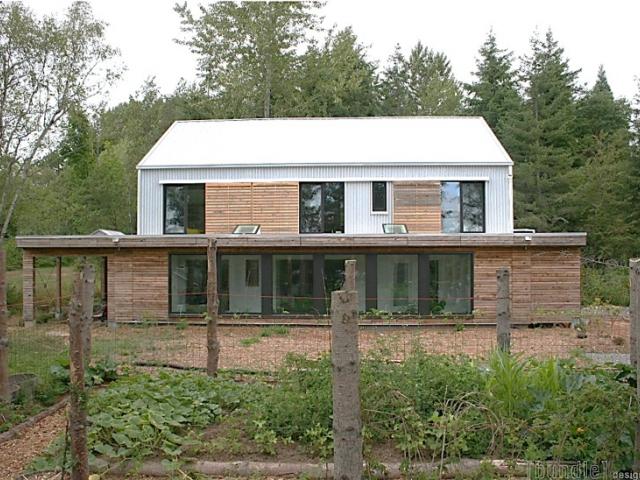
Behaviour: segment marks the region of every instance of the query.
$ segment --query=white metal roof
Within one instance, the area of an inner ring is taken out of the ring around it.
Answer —
[[[138,168],[238,167],[251,166],[364,165],[440,164],[449,165],[511,165],[512,161],[482,117],[366,117],[362,118],[314,118],[176,121],[140,162]]]

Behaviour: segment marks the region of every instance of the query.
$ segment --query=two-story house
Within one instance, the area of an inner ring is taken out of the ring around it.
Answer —
[[[176,121],[138,165],[138,235],[114,235],[18,238],[18,245],[24,249],[24,319],[33,321],[34,257],[46,255],[99,255],[105,257],[108,315],[111,321],[178,318],[203,313],[206,305],[206,245],[211,235],[218,239],[221,313],[262,316],[326,314],[331,291],[341,287],[344,259],[357,259],[360,310],[376,310],[409,315],[462,315],[479,322],[495,321],[496,268],[510,266],[514,321],[525,322],[552,320],[548,312],[580,308],[580,249],[587,241],[584,233],[557,233],[513,232],[512,160],[481,117],[413,117],[407,118],[287,119]]]

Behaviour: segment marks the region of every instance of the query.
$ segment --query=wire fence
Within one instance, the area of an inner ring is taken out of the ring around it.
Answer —
[[[484,357],[496,348],[495,312],[474,311],[473,317],[451,315],[417,316],[410,308],[403,312],[363,311],[360,317],[360,350],[364,354],[383,350],[394,361],[402,362],[415,348],[436,355],[467,355],[473,357]],[[536,312],[537,318],[546,318],[547,322],[514,324],[511,330],[511,352],[537,358],[558,357],[588,358],[598,361],[629,362],[630,321],[628,308],[599,305],[568,310],[552,309]],[[288,355],[300,355],[314,358],[329,353],[331,341],[330,317],[326,315],[290,315],[265,317],[232,314],[220,317],[219,339],[221,344],[220,368],[254,371],[273,371],[281,367]],[[207,352],[205,320],[197,317],[175,318],[172,324],[156,321],[151,316],[136,323],[109,323],[95,320],[93,328],[93,357],[95,361],[109,359],[123,365],[154,365],[203,369],[206,365]],[[8,306],[16,312],[9,334],[10,373],[33,373],[46,381],[55,365],[65,362],[68,357],[68,327],[64,313],[57,321],[51,311],[55,306],[49,275],[43,280],[47,286],[35,300],[35,305],[45,322],[30,328],[19,327],[19,302]],[[597,265],[601,268],[628,271],[627,266],[600,259],[582,258],[583,265]],[[479,303],[488,299],[481,295],[449,298],[450,304],[456,301]],[[328,295],[316,298],[289,296],[285,300],[328,301]],[[438,298],[415,298],[404,298],[409,306],[424,300],[437,303]],[[72,295],[64,291],[61,304],[66,307]],[[97,293],[96,304],[101,303]]]

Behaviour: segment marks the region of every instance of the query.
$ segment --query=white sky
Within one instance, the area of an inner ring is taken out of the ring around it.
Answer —
[[[636,79],[640,74],[640,57],[638,50],[637,22],[640,17],[640,2],[633,0],[482,0],[433,1],[403,0],[329,0],[323,11],[326,27],[335,24],[340,28],[351,25],[362,43],[369,46],[369,58],[385,62],[397,42],[407,51],[419,40],[431,48],[443,51],[449,57],[456,77],[462,81],[469,81],[475,66],[476,54],[492,26],[500,46],[512,50],[518,56],[528,53],[529,39],[536,29],[543,34],[550,26],[571,62],[572,68],[582,68],[581,81],[592,84],[600,64],[604,64],[609,81],[616,96],[632,97],[636,92]],[[171,92],[181,77],[192,81],[195,77],[195,59],[186,47],[178,45],[172,39],[181,36],[177,14],[173,10],[174,0],[90,0],[97,17],[109,23],[107,34],[109,42],[121,50],[121,58],[127,69],[122,78],[113,88],[108,103],[113,105],[126,100],[148,77],[156,77],[156,82],[165,93]],[[26,4],[40,14],[61,12],[70,4],[70,0],[25,0]],[[194,8],[203,1],[187,0],[190,7]]]

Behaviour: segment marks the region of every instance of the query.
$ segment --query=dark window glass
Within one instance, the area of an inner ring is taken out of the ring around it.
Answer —
[[[418,306],[418,255],[396,255],[378,254],[377,259],[377,309],[387,312],[405,314],[416,314]]]
[[[481,233],[485,231],[485,217],[484,186],[484,182],[443,182],[441,186],[441,203],[442,233]]]
[[[273,255],[274,266],[273,271],[273,307],[274,313],[315,313],[313,307],[313,257],[310,255]]]
[[[461,183],[462,197],[462,232],[484,232],[484,184],[479,182]]]
[[[366,255],[360,255],[328,254],[324,256],[324,284],[325,302],[327,309],[327,313],[330,313],[331,296],[331,292],[343,289],[344,281],[344,277],[345,259],[356,259],[356,288],[358,295],[359,310],[363,312],[366,308],[365,276],[366,262]]]
[[[472,256],[468,254],[441,254],[439,255],[429,255],[429,297],[431,301],[431,314],[470,314],[472,306]]]
[[[387,212],[387,182],[372,182],[372,212]]]
[[[245,262],[245,287],[258,287],[260,284],[259,280],[260,278],[259,262],[259,258],[255,258],[251,259],[247,259]]]
[[[326,183],[300,183],[300,233],[340,233],[344,232],[344,184],[340,182],[330,182]]]
[[[300,232],[305,233],[323,233],[322,210],[322,184],[316,184],[302,183],[300,186]]]
[[[207,256],[200,254],[191,254],[187,255],[170,255],[170,310],[172,314],[199,314],[204,312],[206,308]]]
[[[203,184],[191,184],[187,185],[165,185],[164,192],[165,223],[164,228],[164,234],[198,234],[205,233],[205,196]]]

